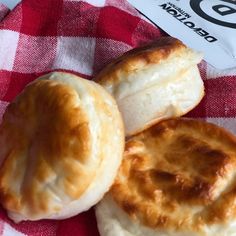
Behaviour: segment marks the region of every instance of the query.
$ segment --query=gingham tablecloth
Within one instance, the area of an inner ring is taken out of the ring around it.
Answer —
[[[90,0],[86,1],[58,0],[24,0],[10,12],[4,5],[0,5],[0,120],[8,104],[28,83],[44,73],[57,70],[73,72],[87,79],[92,79],[94,75],[113,59],[126,51],[156,39],[161,36],[161,31],[147,21],[131,6],[124,0]],[[204,61],[199,66],[206,90],[206,95],[198,107],[188,114],[188,116],[205,119],[223,126],[236,134],[236,68],[226,71],[219,71],[213,68]],[[44,220],[36,222],[23,222],[19,224],[14,224],[7,217],[3,209],[0,209],[0,234],[5,236],[14,235],[48,236],[52,235],[89,236],[99,236],[93,209],[87,212],[66,220],[57,221],[49,220]]]

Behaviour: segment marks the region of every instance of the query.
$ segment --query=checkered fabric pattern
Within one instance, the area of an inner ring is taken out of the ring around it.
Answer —
[[[7,106],[24,87],[32,80],[45,73],[57,70],[71,72],[79,75],[89,80],[108,63],[114,58],[133,48],[161,37],[162,32],[147,21],[131,6],[124,0],[89,0],[85,1],[73,0],[23,0],[16,8],[9,12],[7,8],[0,4],[0,121]],[[199,106],[189,113],[188,116],[204,119],[222,126],[236,134],[236,68],[228,71],[218,71],[203,61],[199,66],[200,71],[205,84],[206,94]],[[23,222],[19,224],[14,224],[7,217],[3,209],[0,209],[0,235],[21,235],[44,236],[56,235],[91,236],[99,236],[93,210],[81,214],[70,219],[58,221],[46,220],[35,222]]]

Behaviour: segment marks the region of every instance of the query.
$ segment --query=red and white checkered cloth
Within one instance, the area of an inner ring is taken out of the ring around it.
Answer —
[[[148,22],[132,7],[124,0],[89,0],[85,1],[73,0],[24,0],[16,8],[9,12],[7,8],[0,4],[0,120],[8,104],[28,83],[44,73],[57,70],[68,71],[75,73],[90,80],[102,68],[114,58],[132,48],[156,39],[162,35],[161,31]],[[203,61],[199,67],[205,83],[206,95],[198,107],[188,114],[188,116],[205,119],[223,126],[236,134],[236,68],[228,71],[217,71]],[[25,222],[18,224],[12,223],[7,217],[4,210],[0,209],[0,235],[13,235],[48,236],[54,235],[65,236],[98,236],[93,209],[70,219],[60,221],[46,220],[35,222]]]

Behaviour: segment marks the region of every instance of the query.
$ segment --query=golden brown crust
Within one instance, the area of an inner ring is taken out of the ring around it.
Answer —
[[[69,217],[87,209],[101,199],[112,183],[121,160],[124,146],[124,133],[122,119],[114,100],[102,87],[95,83],[67,73],[59,73],[55,72],[44,76],[28,85],[24,90],[7,108],[0,126],[0,202],[13,220],[18,221],[26,219],[35,220],[45,218],[62,218]],[[110,165],[113,169],[107,175],[111,178],[107,182],[103,173]],[[103,183],[96,190],[94,186],[100,179]],[[112,150],[116,150],[115,154],[111,157]]]
[[[156,64],[170,56],[173,52],[181,54],[181,53],[186,47],[182,42],[177,39],[170,37],[162,37],[152,43],[142,47],[136,48],[125,53],[119,57],[107,66],[96,76],[95,80],[100,84],[104,86],[108,86],[110,84],[114,85],[119,82],[120,77],[119,75],[121,72],[126,73],[141,69],[148,65],[152,64]]]
[[[4,116],[0,131],[1,139],[8,140],[5,154],[3,163],[0,170],[0,192],[1,202],[5,205],[7,209],[18,210],[26,203],[32,203],[32,210],[40,208],[46,211],[47,205],[47,193],[41,190],[45,187],[39,187],[50,178],[56,178],[56,173],[61,169],[68,174],[63,180],[59,180],[61,184],[66,186],[67,195],[73,198],[78,198],[87,187],[94,172],[87,172],[84,166],[89,156],[90,136],[88,129],[88,121],[85,112],[80,108],[75,106],[74,101],[78,95],[68,86],[48,80],[42,80],[29,85],[21,95],[14,103],[10,104]],[[11,184],[15,179],[22,178],[21,188],[18,196],[11,192]],[[77,162],[81,163],[81,167],[73,168],[72,162]],[[76,185],[81,187],[74,188],[75,181],[80,182]],[[24,172],[27,167],[29,171]],[[31,162],[34,158],[34,163]],[[14,176],[11,171],[14,171]],[[25,173],[25,176],[20,176]]]
[[[160,123],[137,135],[132,137],[127,141],[124,155],[124,159],[115,182],[112,187],[110,192],[116,202],[131,218],[135,219],[152,228],[156,228],[194,231],[199,230],[207,224],[223,224],[231,220],[236,218],[236,184],[235,180],[236,158],[236,138],[225,130],[212,124],[201,121],[181,118],[182,119],[171,119]]]

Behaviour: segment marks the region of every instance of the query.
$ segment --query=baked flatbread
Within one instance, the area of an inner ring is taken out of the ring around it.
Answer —
[[[236,138],[224,129],[212,124],[201,121],[190,119],[179,118],[164,121],[129,139],[126,144],[123,161],[116,179],[110,191],[96,208],[96,215],[101,236],[168,236],[231,236],[236,234]]]
[[[29,84],[19,96],[8,107],[4,115],[0,130],[0,197],[1,203],[7,211],[10,218],[17,222],[24,220],[55,219],[67,218],[86,210],[98,202],[108,190],[114,179],[121,161],[124,147],[124,138],[123,123],[115,101],[101,86],[91,81],[88,81],[68,73],[51,73]]]
[[[187,47],[180,41],[171,37],[163,37],[158,40],[146,46],[134,49],[126,53],[104,68],[96,77],[96,81],[102,85],[116,100],[124,120],[126,136],[133,135],[164,119],[182,116],[194,108],[201,100],[204,95],[204,86],[197,65],[202,59],[202,54]]]

